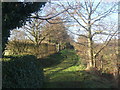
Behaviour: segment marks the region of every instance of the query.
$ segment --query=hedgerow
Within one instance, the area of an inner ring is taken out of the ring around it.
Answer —
[[[5,88],[42,88],[44,76],[43,72],[43,68],[41,66],[41,62],[40,64],[39,60],[37,60],[35,56],[29,55],[25,55],[27,56],[11,56],[3,58],[2,65],[2,87]]]

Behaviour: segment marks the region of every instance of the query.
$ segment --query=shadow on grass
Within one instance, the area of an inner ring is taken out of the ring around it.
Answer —
[[[74,63],[68,66],[62,67],[62,69],[57,69],[59,70],[54,71],[47,75],[48,76],[50,77],[57,73],[69,68],[76,65],[78,61],[74,61],[76,62],[72,62]],[[54,69],[58,67],[57,66],[55,67],[54,67],[45,71],[46,72]]]
[[[40,64],[42,64],[43,68],[52,67],[57,65],[63,61],[65,57],[66,56],[61,55],[60,51],[59,53],[56,53],[46,57],[47,58],[42,58],[38,60],[42,63]]]
[[[89,73],[86,71],[80,68],[79,72],[77,68],[76,68],[78,64],[77,64],[79,59],[78,58],[73,51],[64,51],[61,53],[57,53],[49,56],[45,58],[40,60],[45,70],[44,69],[45,77],[44,84],[43,88],[112,88],[114,87],[112,83],[111,84],[110,79],[106,79],[105,77],[102,77]]]
[[[63,71],[59,72],[55,72],[46,76],[50,77],[48,78],[47,79],[44,83],[43,89],[44,88],[80,88],[84,87],[83,84],[84,86],[83,81],[83,77],[79,77],[81,76],[75,71],[74,72],[72,71]]]
[[[95,76],[94,76],[83,70],[84,71],[76,71],[78,72],[74,71],[75,72],[71,71],[65,71],[57,73],[51,76],[50,76],[48,81],[44,82],[44,84],[43,88],[117,88],[113,85],[115,84],[113,83],[109,80],[108,79]]]
[[[82,88],[82,85],[83,83],[79,81],[70,81],[72,82],[66,81],[62,81],[64,82],[53,82],[45,83],[50,86],[45,86],[42,88]]]

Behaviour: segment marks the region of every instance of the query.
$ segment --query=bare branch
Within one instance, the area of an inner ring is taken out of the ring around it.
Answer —
[[[41,40],[40,38],[38,44],[41,44],[43,40],[45,40],[46,37],[43,37]]]
[[[108,28],[103,27],[105,26],[103,25],[97,25],[95,26],[100,26],[104,29],[103,30],[95,31],[92,36],[93,38],[94,36],[99,34],[104,35],[112,36],[114,34],[112,33],[103,32]],[[115,24],[111,26],[113,27],[110,28],[110,30],[113,30],[115,28]],[[118,36],[116,35],[115,35],[113,36]]]
[[[47,20],[52,19],[56,17],[70,9],[72,8],[68,8],[66,9],[61,12],[56,14],[56,15],[49,17],[44,18],[39,16],[33,16],[29,18],[34,18],[43,20]]]
[[[80,12],[80,15],[75,9],[75,12],[81,19],[86,25],[87,23],[82,16],[83,16]]]
[[[80,45],[87,46],[85,44],[78,42],[75,43]]]
[[[92,25],[96,22],[102,20],[100,19],[104,18],[110,14],[111,14],[111,13],[113,9],[116,5],[117,4],[114,5],[109,9],[101,14],[91,19],[91,20],[95,20],[90,24]]]
[[[67,2],[70,8],[74,9],[74,11],[82,20],[86,25],[87,23],[82,16],[84,16],[81,12],[80,15],[77,11],[77,9],[72,7],[68,2]]]
[[[53,24],[57,24],[69,22],[73,22],[71,21],[67,21],[55,22],[54,21],[52,22],[48,20],[46,20],[48,23]],[[53,18],[53,20],[54,20],[54,19]]]
[[[92,13],[94,13],[102,1],[103,0],[100,0],[98,4],[96,6],[92,11]]]
[[[107,40],[107,43],[96,53],[94,57],[96,58],[103,49],[108,45],[112,38],[117,32],[116,30],[115,32],[110,38],[108,42]]]
[[[62,6],[71,17],[74,18],[75,21],[86,30],[87,30],[87,28],[81,24],[78,20],[79,19],[76,19],[73,15],[72,16],[68,10],[66,10],[65,6],[62,4],[61,3]]]
[[[32,38],[27,35],[27,36],[34,44],[34,40],[30,39]]]
[[[110,34],[111,33],[101,32],[95,32],[92,36],[92,37],[99,34],[112,36],[113,34],[112,33]],[[113,35],[116,36],[118,35]]]
[[[88,9],[88,4],[87,6],[88,2],[85,0],[84,1],[85,5],[85,9],[89,15],[89,13],[90,13]]]
[[[68,29],[69,32],[75,35],[80,36],[87,38],[88,38],[86,35],[80,34],[75,33],[69,30]]]

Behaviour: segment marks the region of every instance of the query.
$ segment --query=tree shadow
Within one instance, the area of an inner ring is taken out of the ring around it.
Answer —
[[[45,84],[43,88],[82,88],[83,84],[81,81],[64,81],[60,82],[52,82],[46,83],[46,86]]]
[[[54,76],[54,75],[49,77],[48,81],[44,82],[44,84],[43,88],[116,88],[114,84],[110,82],[111,81],[105,78],[100,79],[102,78],[100,77],[94,76],[84,70],[80,71],[76,71],[78,72],[74,71],[69,71],[61,72]],[[54,74],[56,73],[58,72],[54,72]]]
[[[59,52],[48,56],[47,57],[38,59],[42,65],[44,69],[45,68],[52,67],[58,65],[59,64],[64,60],[65,56],[61,55],[61,53]]]
[[[76,65],[78,61],[77,61],[72,64],[68,66],[61,69],[59,69],[50,73],[51,74],[48,74],[49,77],[53,75],[66,69]],[[54,67],[45,71],[46,72],[53,69],[57,67],[57,66]]]

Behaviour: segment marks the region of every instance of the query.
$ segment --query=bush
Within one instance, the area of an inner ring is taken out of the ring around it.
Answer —
[[[5,88],[41,88],[43,83],[44,76],[43,72],[43,68],[42,68],[40,63],[36,58],[36,57],[31,55],[28,55],[24,56],[11,56],[4,58],[3,63],[2,61],[3,76],[2,85],[3,83],[2,87]],[[10,60],[4,60],[7,59],[10,58]]]
[[[26,41],[18,41],[20,40],[16,41],[18,40],[12,40],[14,41],[9,41],[6,47],[5,54],[3,55],[29,55],[27,54],[32,55],[33,55],[37,57],[38,58],[42,58],[46,56],[50,55],[54,53],[56,53],[56,45],[51,44],[43,43],[39,45],[34,45],[36,44]]]

